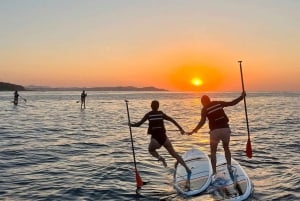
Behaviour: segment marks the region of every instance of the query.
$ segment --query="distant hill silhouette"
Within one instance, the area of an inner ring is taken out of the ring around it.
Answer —
[[[26,87],[27,90],[42,91],[82,91],[83,89],[89,91],[166,91],[168,90],[152,87],[140,87],[126,86],[108,87],[66,87],[68,88],[58,87],[56,88],[44,86],[30,86]]]
[[[0,91],[16,91],[14,90],[23,91],[29,90],[36,91],[80,91],[84,90],[93,91],[166,91],[168,90],[151,87],[140,87],[126,86],[106,87],[65,87],[67,88],[61,87],[56,87],[56,88],[44,86],[29,86],[25,87],[20,85],[9,83],[4,82],[0,82]]]
[[[13,91],[17,90],[20,91],[24,91],[26,90],[25,87],[24,87],[20,85],[13,84],[4,82],[0,82],[0,91]]]

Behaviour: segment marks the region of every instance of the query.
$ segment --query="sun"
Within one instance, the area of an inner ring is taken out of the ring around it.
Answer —
[[[199,78],[193,78],[191,81],[191,82],[194,86],[198,86],[197,87],[202,85],[203,83],[203,81]]]
[[[176,67],[172,67],[169,72],[171,73],[168,75],[170,83],[170,88],[173,88],[173,90],[182,91],[217,91],[220,86],[223,79],[223,75],[221,73],[220,69],[209,64],[204,64],[195,62],[189,63],[188,62],[180,64]]]

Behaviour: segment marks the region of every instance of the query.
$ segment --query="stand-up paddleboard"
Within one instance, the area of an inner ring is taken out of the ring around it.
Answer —
[[[201,151],[197,149],[194,148],[184,153],[182,157],[185,162],[192,172],[190,180],[190,189],[186,189],[187,177],[187,173],[185,168],[180,164],[177,165],[177,168],[175,165],[174,180],[174,187],[178,192],[183,194],[186,195],[195,195],[200,193],[206,190],[209,185],[210,185],[211,181],[212,170],[210,160],[206,154]]]
[[[227,163],[224,155],[217,154],[217,173],[215,178],[212,184],[207,190],[207,192],[211,192],[215,200],[220,200],[241,201],[246,199],[252,194],[254,187],[247,174],[239,164],[237,161],[232,158],[231,160],[232,166],[232,171],[230,174],[227,167]]]

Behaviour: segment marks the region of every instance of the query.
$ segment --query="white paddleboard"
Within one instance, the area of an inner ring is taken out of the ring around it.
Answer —
[[[185,195],[189,195],[189,196],[198,194],[206,190],[209,185],[210,185],[211,181],[212,170],[210,160],[208,156],[204,153],[198,149],[194,148],[184,153],[182,157],[185,162],[192,172],[190,182],[190,187],[189,191],[186,187],[187,177],[187,173],[185,168],[180,164],[178,164],[176,168],[175,166],[174,179],[174,188],[180,193]]]
[[[214,199],[219,200],[241,201],[246,199],[252,194],[254,187],[247,174],[237,161],[232,158],[231,160],[233,173],[230,174],[227,167],[227,163],[224,155],[220,154],[217,154],[217,173],[215,178],[212,184],[208,189],[208,191],[211,191]]]

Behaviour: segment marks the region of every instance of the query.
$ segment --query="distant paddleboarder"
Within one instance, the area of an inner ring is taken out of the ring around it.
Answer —
[[[13,100],[14,105],[18,105],[18,101],[19,95],[17,90],[15,90],[14,95],[14,102]]]
[[[189,181],[191,173],[191,171],[180,156],[177,154],[172,145],[166,134],[166,130],[164,124],[164,120],[170,121],[171,122],[180,130],[181,134],[184,134],[185,132],[179,124],[172,118],[168,116],[164,113],[163,112],[158,110],[159,108],[159,103],[157,100],[153,100],[151,104],[152,111],[148,112],[144,116],[139,122],[135,123],[131,123],[130,126],[134,127],[138,127],[148,120],[149,122],[148,132],[151,136],[151,138],[150,143],[148,147],[149,153],[163,163],[164,166],[167,167],[167,164],[164,158],[157,153],[156,149],[158,149],[162,146],[164,146],[172,157],[174,157],[177,161],[179,163],[185,168],[188,174],[188,181]],[[189,182],[187,185],[189,186]]]
[[[84,89],[81,94],[81,109],[84,108],[85,110],[86,106],[85,105],[87,94]]]

